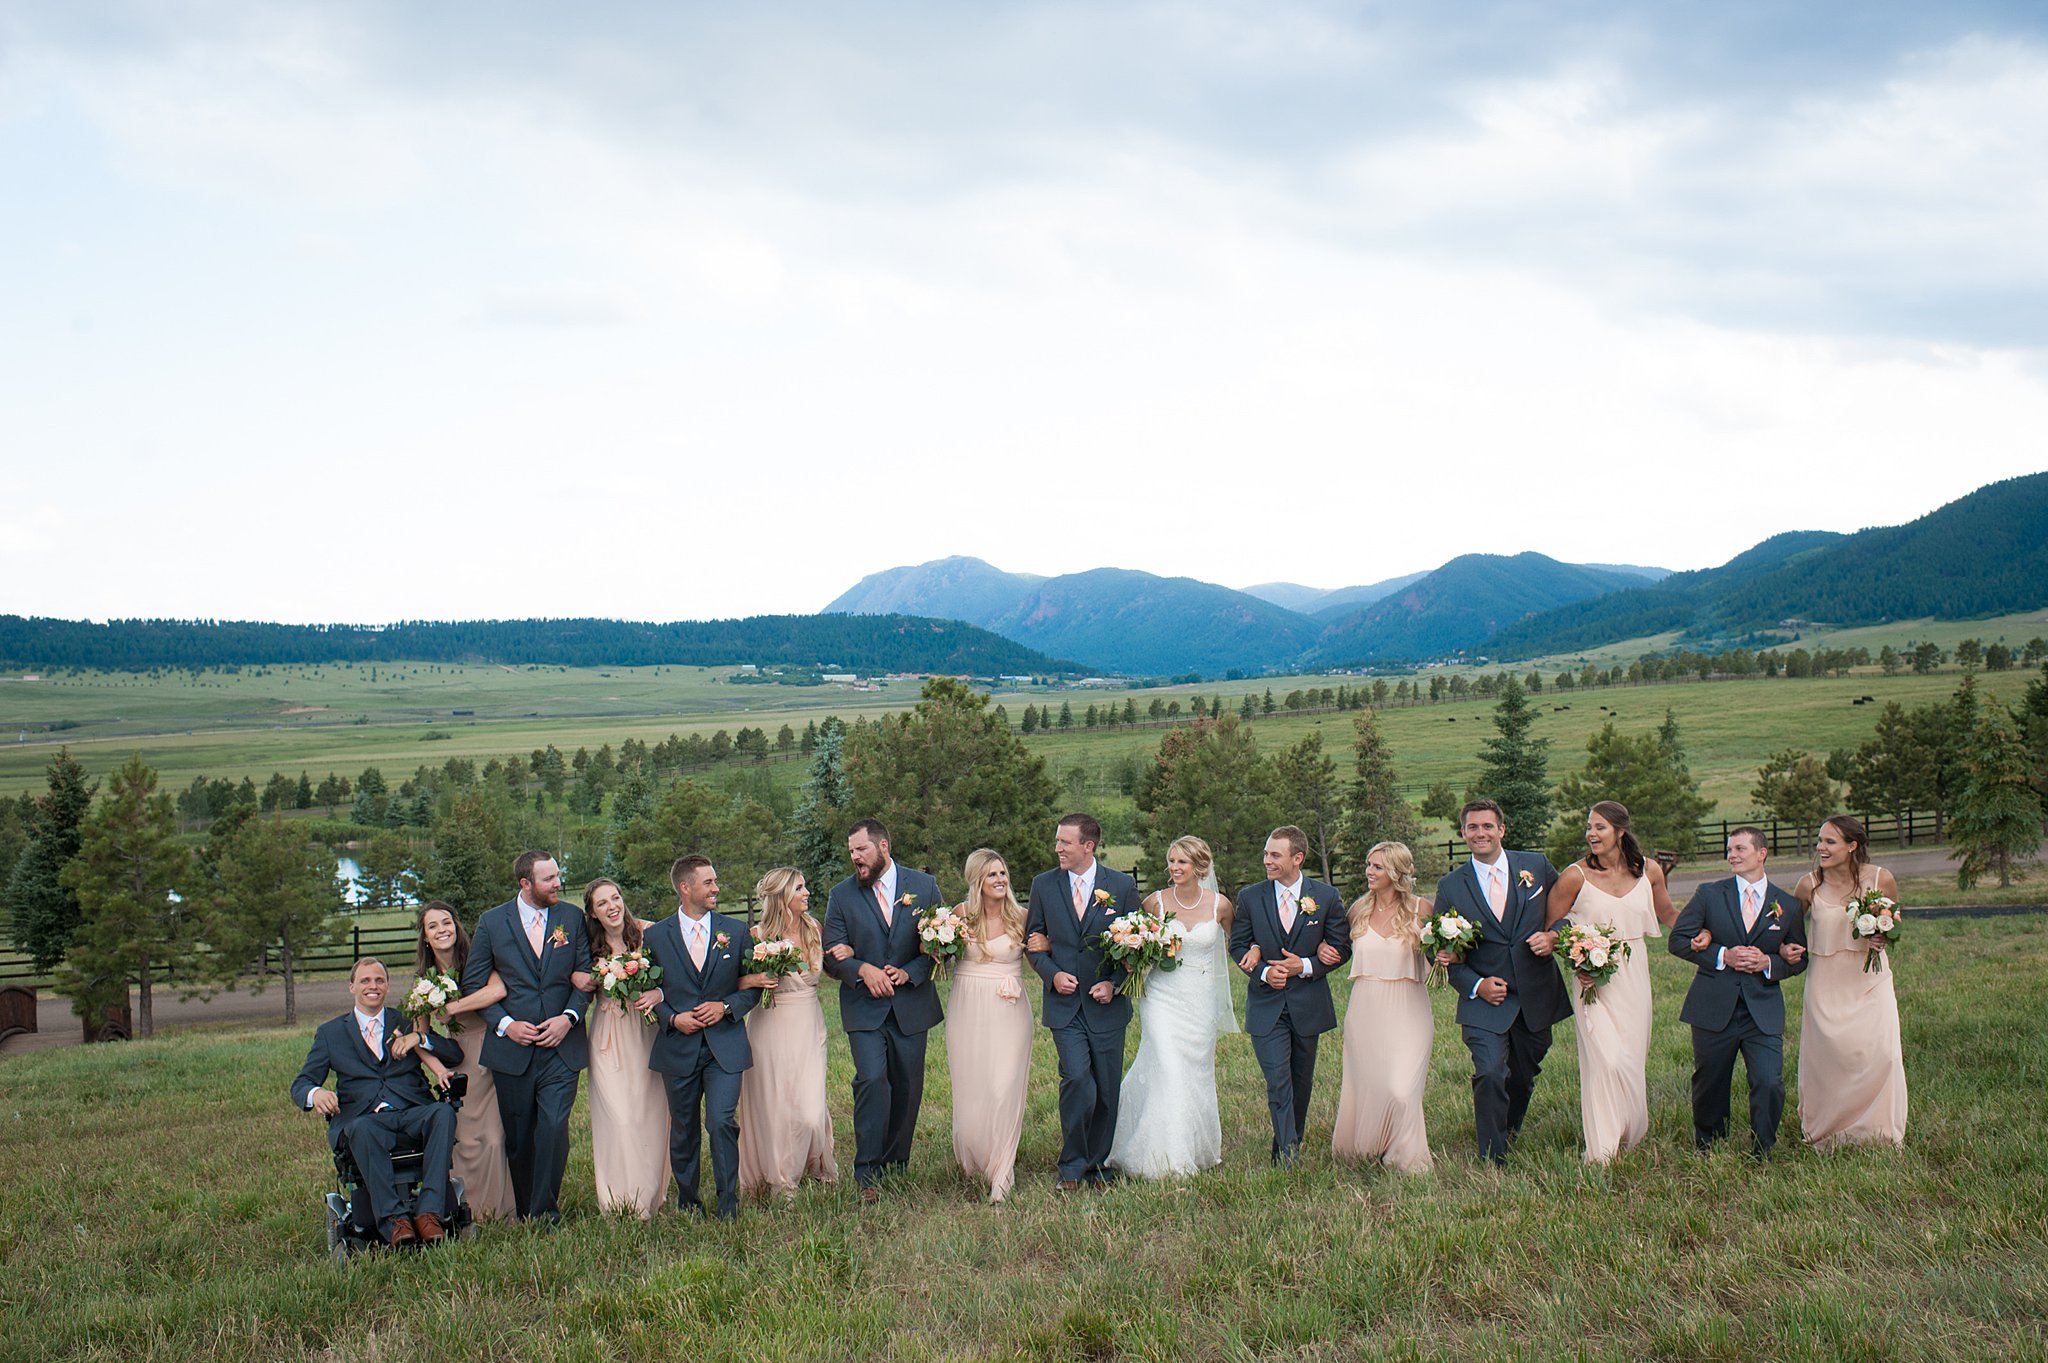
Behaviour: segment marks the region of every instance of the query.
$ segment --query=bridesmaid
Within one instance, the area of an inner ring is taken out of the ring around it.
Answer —
[[[1424,1115],[1424,1093],[1433,1039],[1433,1018],[1425,984],[1427,964],[1418,944],[1419,929],[1433,906],[1415,893],[1413,854],[1403,842],[1380,842],[1369,851],[1366,863],[1367,892],[1349,908],[1353,950],[1350,978],[1353,982],[1344,1025],[1343,1064],[1338,1107],[1332,1135],[1334,1155],[1346,1160],[1382,1160],[1390,1168],[1406,1173],[1423,1173],[1433,1168]]]
[[[968,894],[959,911],[966,923],[967,947],[955,964],[946,1031],[952,1098],[954,1154],[964,1173],[988,1181],[990,1204],[1003,1202],[1013,1187],[1015,1161],[1024,1118],[1034,1025],[1032,1011],[1023,991],[1024,908],[1013,895],[1006,861],[995,851],[985,848],[971,852],[964,865]]]
[[[808,912],[810,894],[801,872],[784,866],[765,873],[754,889],[762,913],[754,933],[759,940],[788,939],[797,945],[804,961],[803,973],[779,977],[744,975],[740,987],[773,990],[744,1020],[754,1060],[743,1076],[739,1105],[739,1186],[743,1192],[793,1197],[805,1176],[827,1183],[837,1183],[833,1128],[827,1100],[825,1023],[818,991],[822,957],[820,927]]]
[[[1630,812],[1617,801],[1599,801],[1589,809],[1586,825],[1587,856],[1565,868],[1549,895],[1550,927],[1566,918],[1585,927],[1609,927],[1630,949],[1611,978],[1575,1007],[1574,1024],[1578,1043],[1585,1162],[1603,1163],[1641,1143],[1649,1131],[1646,1064],[1651,1037],[1652,1005],[1645,939],[1659,937],[1677,918],[1660,863],[1647,860],[1631,830]]]
[[[1898,1008],[1892,970],[1880,955],[1881,969],[1866,973],[1864,964],[1872,951],[1883,953],[1882,939],[1853,940],[1845,905],[1859,891],[1871,891],[1896,899],[1898,890],[1892,873],[1868,863],[1866,828],[1855,818],[1839,814],[1823,822],[1816,841],[1816,869],[1801,879],[1794,892],[1806,907],[1809,963],[1800,1037],[1799,1110],[1805,1140],[1821,1149],[1856,1143],[1903,1144],[1908,1106]]]
[[[513,1187],[504,1149],[504,1137],[492,1072],[481,1063],[481,1027],[463,1024],[462,1017],[503,998],[506,987],[494,971],[483,989],[459,998],[448,1007],[450,1032],[456,1033],[465,1054],[457,1069],[468,1076],[466,1096],[457,1114],[451,1172],[462,1181],[467,1202],[476,1220],[511,1220],[515,1210]],[[470,939],[450,905],[437,900],[422,906],[417,921],[416,977],[432,968],[460,979],[470,951]],[[422,1061],[444,1081],[450,1071],[428,1055]]]
[[[599,1205],[605,1211],[629,1211],[649,1220],[663,1201],[669,1170],[669,1109],[662,1076],[648,1067],[657,1029],[646,1017],[660,997],[659,988],[640,995],[631,1010],[604,996],[594,1002],[589,1020],[589,1107],[593,1161]],[[587,885],[583,897],[587,935],[594,961],[641,948],[646,924],[629,913],[618,884],[601,877]]]

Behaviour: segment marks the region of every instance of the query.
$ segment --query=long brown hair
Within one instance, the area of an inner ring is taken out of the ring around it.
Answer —
[[[965,862],[964,873],[967,884],[966,898],[962,906],[966,937],[976,945],[980,960],[992,960],[983,936],[983,925],[986,909],[982,887],[983,879],[992,865],[1000,864],[1007,870],[1007,861],[994,849],[980,848],[970,853]],[[1005,933],[1021,948],[1025,935],[1026,914],[1011,888],[999,910]]]
[[[414,971],[416,977],[423,977],[429,970],[438,968],[436,955],[426,936],[424,921],[427,913],[438,910],[448,913],[454,924],[456,936],[452,951],[453,961],[452,973],[459,981],[464,971],[471,946],[470,937],[458,914],[450,904],[440,900],[433,900],[422,905],[416,917],[417,941]]]
[[[1632,874],[1639,879],[1646,873],[1646,859],[1639,843],[1630,830],[1631,816],[1626,807],[1615,801],[1603,800],[1591,805],[1588,815],[1598,815],[1615,831],[1623,860]],[[1588,867],[1595,870],[1606,869],[1597,855],[1589,851],[1585,859]]]
[[[787,939],[796,944],[808,968],[816,968],[822,962],[822,934],[817,921],[807,912],[797,910],[794,901],[795,886],[804,879],[797,868],[784,866],[774,868],[765,873],[756,884],[755,896],[760,906],[760,915],[756,931],[758,940]]]
[[[1840,836],[1851,845],[1848,869],[1851,877],[1850,894],[1854,895],[1862,889],[1864,869],[1870,865],[1868,854],[1868,833],[1864,824],[1854,817],[1846,814],[1838,814],[1823,820],[1823,827],[1832,825]],[[1816,888],[1825,883],[1827,870],[1816,863],[1813,881]]]
[[[598,891],[607,886],[619,891],[623,905],[623,890],[611,878],[601,877],[587,883],[582,898],[586,922],[587,937],[593,957],[605,955],[609,939],[609,928],[596,913],[594,905]],[[643,943],[643,933],[638,919],[628,908],[624,912],[621,925],[621,937],[628,952],[639,950]]]

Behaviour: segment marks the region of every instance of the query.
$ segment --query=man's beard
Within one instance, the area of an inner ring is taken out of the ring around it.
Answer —
[[[876,871],[857,861],[854,865],[854,874],[858,887],[865,891],[873,887]]]

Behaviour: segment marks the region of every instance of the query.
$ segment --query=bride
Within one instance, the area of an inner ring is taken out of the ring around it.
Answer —
[[[1108,1163],[1124,1172],[1151,1178],[1190,1173],[1221,1163],[1223,1143],[1215,1077],[1217,1035],[1238,1031],[1225,961],[1232,916],[1232,902],[1215,890],[1211,850],[1202,839],[1187,835],[1170,844],[1166,860],[1169,887],[1148,897],[1146,908],[1162,917],[1170,911],[1186,932],[1180,967],[1172,972],[1153,971],[1139,1001],[1141,1040],[1137,1056],[1123,1079],[1120,1107]]]

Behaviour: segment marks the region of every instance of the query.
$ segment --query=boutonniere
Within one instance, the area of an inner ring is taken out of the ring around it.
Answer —
[[[553,930],[550,937],[551,944],[556,947],[565,947],[569,944],[565,928],[558,925]]]
[[[714,941],[715,945],[721,949],[727,948],[730,944],[730,939],[728,933],[721,931],[715,934]]]
[[[1535,884],[1535,879],[1531,871],[1525,869],[1518,871],[1517,878],[1520,885],[1524,890],[1532,889]]]
[[[1097,907],[1108,907],[1114,903],[1114,897],[1107,891],[1099,888],[1094,891],[1092,903]]]
[[[899,897],[896,906],[900,908],[912,908],[915,904],[915,897],[913,893],[907,892]]]
[[[1781,920],[1785,911],[1779,901],[1772,900],[1769,905],[1767,911],[1767,916],[1773,920]]]
[[[1305,895],[1299,900],[1298,908],[1301,916],[1306,920],[1313,921],[1320,908],[1320,904],[1311,897]]]

